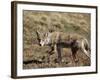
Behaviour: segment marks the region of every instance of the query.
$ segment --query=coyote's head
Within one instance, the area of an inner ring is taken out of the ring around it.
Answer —
[[[43,32],[41,33],[37,31],[37,35],[40,47],[41,46],[42,46],[50,44],[50,36],[51,36],[50,32]]]

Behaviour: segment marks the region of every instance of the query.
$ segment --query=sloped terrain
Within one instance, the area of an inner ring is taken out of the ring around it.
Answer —
[[[74,64],[72,62],[71,52],[69,48],[63,48],[62,51],[62,63],[60,64],[56,62],[57,58],[57,54],[53,51],[51,55],[49,56],[50,60],[49,64],[48,61],[48,51],[51,49],[47,46],[42,47],[38,45],[38,42],[36,33],[37,29],[41,34],[40,37],[43,38],[44,38],[42,34],[51,30],[52,31],[65,32],[63,33],[70,34],[77,34],[82,36],[83,37],[87,38],[90,43],[90,14],[82,13],[72,13],[56,12],[52,12],[34,11],[25,11],[24,9],[23,14],[23,29],[24,27],[23,34],[23,46],[24,44],[23,53],[23,68],[25,69],[42,68],[62,67],[73,67]],[[78,61],[76,65],[77,66],[89,66],[90,64],[90,59],[80,51],[78,51],[77,56]]]

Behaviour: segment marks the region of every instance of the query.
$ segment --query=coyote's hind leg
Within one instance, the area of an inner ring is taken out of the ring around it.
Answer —
[[[71,48],[72,54],[72,62],[75,67],[76,65],[78,60],[77,60],[76,56],[78,49],[77,47],[73,47],[75,48]]]

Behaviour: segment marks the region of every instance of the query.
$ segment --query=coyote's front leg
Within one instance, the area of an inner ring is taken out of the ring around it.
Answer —
[[[57,44],[55,46],[58,57],[58,63],[61,63],[62,61],[61,50],[61,46]]]
[[[50,57],[52,54],[54,50],[54,46],[49,46],[50,48],[49,52],[48,50],[48,54],[47,59],[48,57],[47,62],[50,63]]]

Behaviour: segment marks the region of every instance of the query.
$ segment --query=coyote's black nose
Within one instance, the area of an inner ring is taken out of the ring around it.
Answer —
[[[39,43],[38,45],[41,46],[43,46]]]

